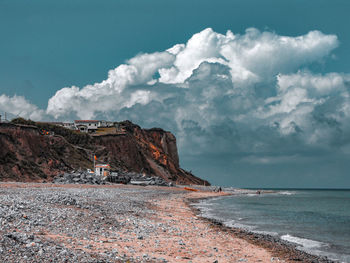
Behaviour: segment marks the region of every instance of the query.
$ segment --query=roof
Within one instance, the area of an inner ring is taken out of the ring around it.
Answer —
[[[96,164],[95,167],[100,168],[110,168],[109,164]]]
[[[100,122],[97,120],[76,120],[73,122],[77,123],[75,122],[87,123],[96,122]]]

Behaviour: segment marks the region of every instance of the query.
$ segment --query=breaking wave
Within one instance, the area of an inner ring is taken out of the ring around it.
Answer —
[[[286,241],[300,245],[305,248],[308,249],[313,249],[322,247],[327,246],[327,245],[328,244],[317,241],[303,238],[296,237],[288,234],[286,235],[281,236],[281,239]]]
[[[296,192],[290,191],[280,191],[282,192],[278,192],[278,194],[285,195],[292,195],[296,194]]]

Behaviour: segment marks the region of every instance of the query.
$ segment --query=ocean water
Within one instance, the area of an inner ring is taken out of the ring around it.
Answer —
[[[262,194],[261,195],[251,194],[240,195],[204,200],[195,205],[201,210],[204,217],[214,218],[223,222],[227,226],[243,228],[255,232],[273,235],[297,245],[298,249],[305,251],[312,254],[327,256],[331,259],[343,262],[350,262],[350,190],[276,190],[276,193]]]

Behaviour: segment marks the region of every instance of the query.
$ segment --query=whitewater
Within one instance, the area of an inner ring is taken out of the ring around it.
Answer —
[[[326,256],[330,259],[342,262],[350,262],[350,190],[282,190],[274,189],[275,193],[259,194],[249,193],[251,194],[240,194],[226,197],[204,200],[195,205],[202,211],[202,216],[218,220],[224,223],[226,226],[240,228],[262,234],[272,235],[297,246],[297,248],[308,253],[321,256]]]

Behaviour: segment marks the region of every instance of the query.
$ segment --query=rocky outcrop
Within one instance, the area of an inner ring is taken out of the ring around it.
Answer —
[[[124,132],[120,133],[93,136],[77,133],[57,126],[34,123],[28,125],[0,123],[0,180],[7,181],[41,181],[46,180],[51,181],[53,177],[62,172],[93,167],[92,156],[96,154],[98,162],[109,163],[112,170],[119,172],[132,172],[159,177],[168,182],[172,181],[178,184],[209,184],[209,183],[180,168],[175,136],[169,132],[159,129],[143,129],[128,121],[119,123]],[[55,134],[56,135],[42,135],[42,128]]]

